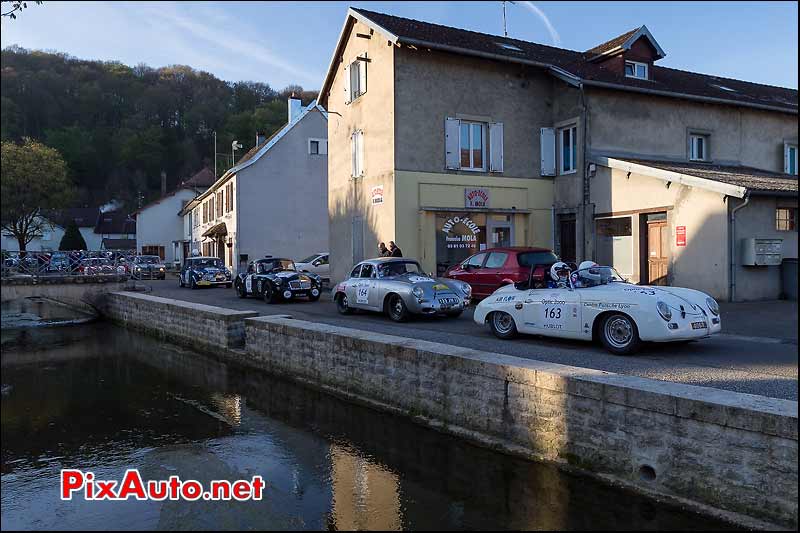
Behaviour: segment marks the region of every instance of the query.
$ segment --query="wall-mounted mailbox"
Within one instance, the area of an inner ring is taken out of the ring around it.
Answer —
[[[782,239],[778,238],[746,238],[741,240],[741,264],[745,266],[780,266],[782,259]]]

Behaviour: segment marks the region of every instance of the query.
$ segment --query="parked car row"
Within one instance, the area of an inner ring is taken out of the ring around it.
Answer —
[[[4,274],[41,276],[50,275],[85,275],[126,274],[130,272],[130,267],[133,257],[129,252],[108,250],[100,251],[91,251],[78,250],[74,251],[53,251],[3,252],[2,268]]]
[[[720,309],[716,301],[702,292],[684,288],[634,285],[618,274],[613,267],[584,262],[580,266],[564,263],[549,249],[511,247],[482,251],[449,268],[441,278],[425,273],[417,260],[408,258],[384,257],[362,261],[355,265],[346,279],[332,287],[332,298],[340,314],[348,315],[360,310],[383,313],[396,322],[405,322],[413,315],[460,316],[473,300],[481,300],[474,309],[473,319],[476,324],[487,327],[500,339],[512,339],[519,333],[582,340],[598,340],[612,353],[623,355],[635,353],[643,342],[691,341],[706,338],[721,331]],[[233,286],[240,298],[257,297],[269,303],[299,299],[319,300],[322,289],[322,276],[302,270],[290,259],[266,256],[248,263],[247,270],[233,277],[218,257],[194,257],[187,260],[181,271],[179,285],[193,287],[218,285]]]

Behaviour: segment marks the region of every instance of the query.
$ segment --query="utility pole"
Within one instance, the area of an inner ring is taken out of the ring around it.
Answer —
[[[214,171],[215,179],[217,176],[218,169],[217,164],[217,136],[216,131],[213,131],[214,147],[214,163],[215,167]]]

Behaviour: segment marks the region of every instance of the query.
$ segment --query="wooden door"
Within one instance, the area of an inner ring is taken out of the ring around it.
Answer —
[[[648,243],[648,255],[647,259],[648,271],[648,284],[653,285],[668,285],[668,262],[669,244],[668,229],[666,221],[655,221],[647,223]]]
[[[576,221],[573,215],[569,217],[564,217],[559,219],[559,229],[560,247],[559,254],[562,261],[569,262],[574,262],[577,260],[576,255]]]

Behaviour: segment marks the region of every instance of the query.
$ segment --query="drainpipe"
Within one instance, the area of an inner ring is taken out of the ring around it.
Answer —
[[[556,223],[555,204],[551,204],[551,250],[555,251],[556,227]]]
[[[730,213],[730,235],[731,233],[729,248],[730,253],[729,290],[729,300],[734,303],[735,299],[736,283],[735,281],[736,263],[736,242],[735,219],[737,211],[748,205],[750,198],[749,192],[747,192],[744,197],[743,202],[739,205],[733,208]]]
[[[587,222],[587,211],[591,202],[590,193],[590,185],[588,167],[588,155],[587,151],[588,143],[588,109],[584,86],[581,82],[579,86],[581,103],[582,127],[583,190],[582,213],[581,219],[582,223],[581,234],[583,237],[582,249],[584,259],[588,259],[589,255],[587,252],[588,237],[587,233],[592,236],[593,231],[587,232],[587,227],[593,227],[593,212],[592,215],[592,220]],[[593,245],[591,257],[595,256]]]

